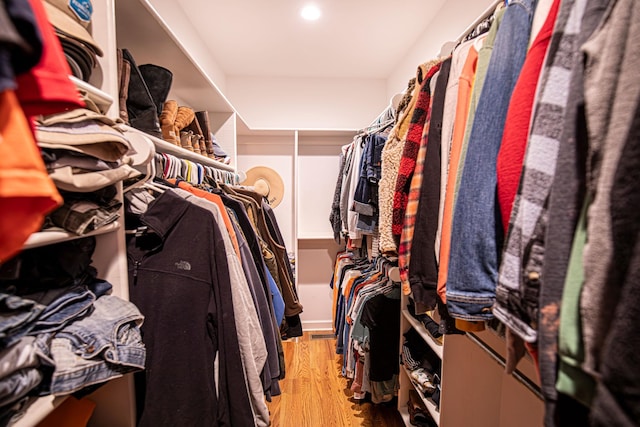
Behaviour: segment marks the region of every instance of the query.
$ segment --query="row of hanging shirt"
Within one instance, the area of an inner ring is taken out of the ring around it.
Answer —
[[[481,329],[486,321],[496,318],[506,325],[510,345],[508,369],[514,369],[524,343],[538,362],[548,426],[557,423],[554,414],[567,415],[572,400],[593,423],[605,425],[610,413],[623,420],[640,420],[640,407],[634,399],[633,388],[640,384],[640,374],[625,375],[623,388],[619,365],[634,370],[618,343],[640,344],[628,323],[634,318],[635,262],[636,219],[618,213],[631,210],[638,187],[629,178],[636,163],[635,151],[640,83],[631,70],[638,62],[638,6],[632,1],[549,0],[537,1],[512,2],[496,11],[488,33],[458,44],[451,57],[427,62],[419,67],[414,90],[407,90],[411,100],[390,132],[382,153],[382,173],[378,185],[380,253],[398,254],[403,290],[411,295],[421,313],[443,303],[455,320],[455,327],[465,330]],[[556,405],[559,393],[571,397]],[[355,213],[353,205],[348,204],[346,217]]]
[[[392,400],[398,387],[398,378],[397,347],[388,343],[399,342],[400,332],[400,289],[398,281],[396,264],[381,256],[370,261],[365,257],[357,257],[351,250],[338,254],[331,283],[333,290],[333,326],[336,337],[336,353],[343,354],[342,375],[352,380],[351,389],[354,393],[354,399],[364,399],[368,392],[373,403],[380,403]]]
[[[130,297],[146,318],[141,332],[149,353],[145,369],[136,379],[138,396],[138,419],[140,426],[161,424],[269,426],[269,413],[265,400],[280,394],[279,379],[284,378],[285,370],[280,328],[285,328],[289,336],[299,336],[299,313],[303,310],[297,299],[290,265],[275,216],[263,197],[250,188],[228,184],[238,182],[235,174],[203,166],[196,183],[188,171],[200,170],[198,166],[189,168],[188,162],[163,153],[154,155],[155,172],[150,170],[139,184],[129,186],[125,196]]]

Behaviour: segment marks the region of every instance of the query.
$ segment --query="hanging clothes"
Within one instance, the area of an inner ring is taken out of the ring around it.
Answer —
[[[427,140],[424,145],[425,155],[424,164],[421,171],[417,166],[411,185],[411,191],[409,195],[409,204],[417,203],[414,234],[411,243],[411,257],[413,261],[408,264],[407,278],[410,285],[414,300],[431,309],[437,305],[437,297],[436,292],[438,273],[435,248],[438,223],[438,215],[440,203],[441,151],[441,137],[446,91],[450,76],[451,58],[447,58],[442,64],[433,93],[433,99],[429,121],[428,134],[422,136]],[[405,218],[404,229],[409,218]],[[428,311],[423,308],[419,311]]]
[[[149,353],[144,374],[138,376],[138,425],[156,425],[164,423],[199,425],[254,425],[254,419],[249,400],[238,340],[231,288],[231,280],[223,238],[210,212],[187,201],[170,191],[165,191],[156,198],[141,215],[131,215],[127,229],[139,230],[139,235],[129,234],[127,244],[129,268],[130,297],[145,316],[143,335]],[[213,369],[216,353],[218,362],[217,377]]]
[[[447,284],[447,304],[451,315],[465,320],[480,321],[492,318],[491,307],[495,299],[495,292],[503,234],[496,217],[495,180],[495,164],[511,93],[525,58],[529,33],[535,1],[509,3],[498,32],[471,132],[464,167],[461,174],[460,188],[453,217],[450,260]]]

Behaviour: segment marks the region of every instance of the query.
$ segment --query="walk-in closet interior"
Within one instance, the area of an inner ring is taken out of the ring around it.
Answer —
[[[389,426],[491,427],[640,426],[639,254],[640,163],[640,3],[630,0],[409,0],[401,2],[340,1],[108,0],[4,0],[0,14],[0,425],[21,427],[242,426],[306,427]]]

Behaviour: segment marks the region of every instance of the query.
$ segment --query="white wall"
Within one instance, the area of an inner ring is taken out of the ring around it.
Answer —
[[[336,183],[339,171],[339,158],[341,147],[337,146],[324,146],[314,147],[303,146],[299,147],[298,182],[299,187],[297,196],[298,206],[298,238],[323,237],[332,237],[333,233],[329,218]]]
[[[182,46],[188,46],[188,52],[184,52],[192,58],[194,63],[208,76],[212,84],[220,91],[226,95],[226,75],[206,47],[206,45],[193,26],[190,21],[187,14],[179,4],[173,0],[150,0],[150,2],[174,34],[176,38]]]
[[[342,247],[331,240],[300,240],[298,249],[297,270],[297,290],[300,301],[303,306],[303,311],[300,316],[304,330],[330,330],[332,326],[332,290],[329,285],[331,281],[332,274],[337,252]]]
[[[386,93],[386,83],[384,79],[366,79],[296,78],[227,76],[227,96],[249,127],[255,129],[357,129],[367,125],[390,103]]]
[[[406,47],[407,53],[401,62],[394,68],[394,72],[387,78],[387,97],[390,98],[394,94],[402,91],[406,88],[408,80],[415,76],[418,65],[436,57],[440,52],[441,47],[448,41],[454,40],[492,4],[495,0],[450,0],[445,2],[443,6],[431,22],[425,22],[425,29],[423,33],[412,47]]]

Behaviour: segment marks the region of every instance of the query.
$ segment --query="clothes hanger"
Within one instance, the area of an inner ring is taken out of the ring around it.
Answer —
[[[197,171],[197,184],[199,185],[203,183],[204,173],[204,166],[198,163],[196,163]]]
[[[141,133],[133,131],[129,131],[124,133],[135,152],[135,153],[130,156],[130,165],[143,173],[142,177],[127,187],[123,188],[123,194],[135,188],[141,187],[155,176],[155,159],[156,157],[155,146],[152,141]]]

